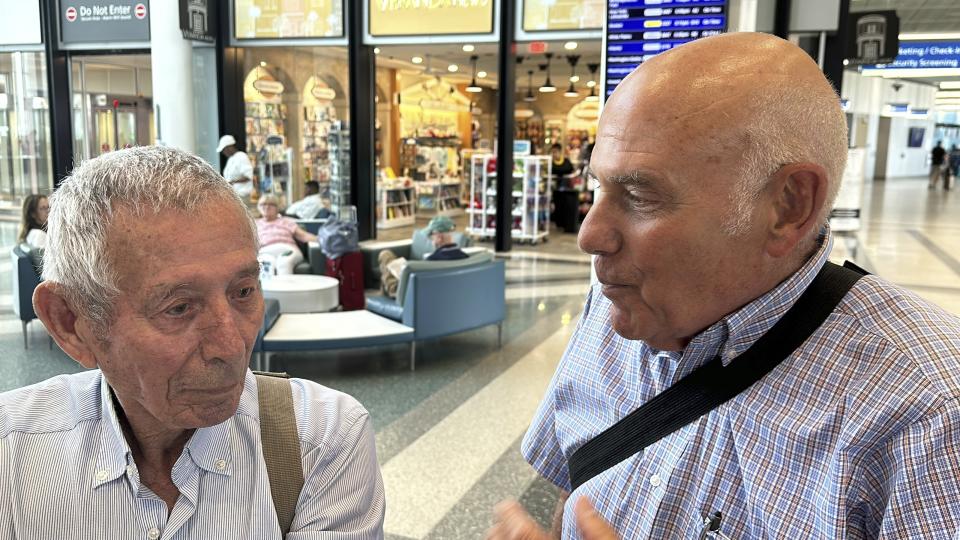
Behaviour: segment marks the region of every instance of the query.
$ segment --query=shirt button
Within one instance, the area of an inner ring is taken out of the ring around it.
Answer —
[[[222,459],[220,459],[215,462],[215,468],[219,471],[223,471],[226,467],[226,461]]]
[[[95,477],[97,481],[104,481],[108,478],[109,474],[109,472],[105,470],[100,470],[96,472]]]
[[[655,488],[660,486],[662,482],[660,477],[658,474],[654,474],[649,478],[649,482],[651,486]]]
[[[125,470],[127,475],[132,476],[134,472],[134,470],[133,466],[131,466],[127,465]]]
[[[147,533],[147,537],[151,540],[156,540],[160,535],[160,530],[155,527],[150,529],[149,529]]]

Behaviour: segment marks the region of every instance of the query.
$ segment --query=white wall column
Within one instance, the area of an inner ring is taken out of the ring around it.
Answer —
[[[183,38],[179,25],[179,2],[172,1],[150,2],[151,63],[152,67],[153,101],[158,144],[179,148],[191,152],[196,152],[196,134],[194,107],[192,61],[192,42]]]

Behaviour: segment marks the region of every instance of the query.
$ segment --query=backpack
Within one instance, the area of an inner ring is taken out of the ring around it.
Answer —
[[[318,242],[323,253],[329,259],[336,259],[347,253],[354,252],[359,250],[359,236],[356,222],[347,222],[331,217],[326,223],[321,226],[318,232]]]

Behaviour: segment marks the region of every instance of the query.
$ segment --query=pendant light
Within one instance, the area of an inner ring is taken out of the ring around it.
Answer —
[[[591,92],[585,99],[586,101],[591,102],[595,102],[599,101],[599,96],[596,91],[597,86],[595,82],[596,77],[596,73],[600,65],[599,63],[588,63],[587,66],[591,74],[591,79],[595,84],[591,88]]]
[[[554,53],[548,52],[544,54],[548,62],[545,64],[546,76],[546,80],[543,86],[538,89],[542,93],[551,93],[556,91],[556,87],[552,84],[550,76],[550,63]]]
[[[568,55],[566,58],[571,67],[571,75],[570,82],[569,86],[567,90],[564,94],[565,97],[574,98],[579,97],[579,94],[576,89],[573,82],[575,74],[575,68],[579,60],[580,56],[578,55]]]
[[[478,55],[472,55],[470,59],[472,66],[472,78],[470,84],[466,87],[466,91],[473,93],[478,93],[482,92],[482,88],[478,85],[476,80]]]
[[[532,80],[533,70],[528,70],[528,90],[526,95],[523,101],[530,102],[536,101],[536,98],[532,91]]]

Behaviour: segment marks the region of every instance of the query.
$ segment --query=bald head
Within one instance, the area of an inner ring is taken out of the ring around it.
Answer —
[[[750,200],[763,186],[767,178],[782,166],[792,163],[808,162],[823,166],[828,176],[827,196],[821,218],[825,220],[837,192],[845,163],[847,143],[846,122],[835,91],[811,58],[800,48],[772,35],[756,33],[732,33],[700,39],[663,53],[644,63],[619,85],[605,106],[598,131],[598,145],[605,136],[620,139],[669,136],[680,148],[677,159],[713,162],[731,172],[731,222],[727,224],[734,233],[749,210]]]

